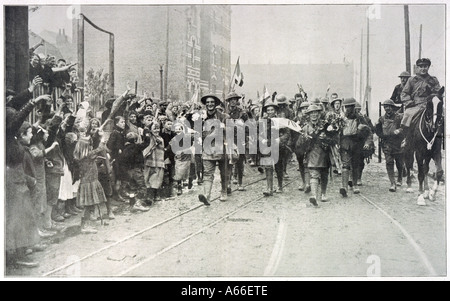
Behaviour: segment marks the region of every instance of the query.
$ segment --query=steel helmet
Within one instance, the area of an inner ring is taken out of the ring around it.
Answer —
[[[345,98],[343,102],[343,106],[347,106],[356,105],[357,102],[356,102],[355,98]]]
[[[334,102],[339,101],[342,105],[343,100],[340,98],[334,98],[336,99],[332,99],[330,103],[332,106]]]
[[[323,97],[319,100],[323,103],[329,103],[329,99],[327,97]]]
[[[394,102],[392,101],[394,100],[388,99],[383,102],[383,106],[396,106]]]
[[[273,106],[277,111],[279,107],[278,106],[277,102],[275,102],[269,101],[271,102],[266,102],[263,107],[263,109],[265,109],[270,106]]]
[[[411,77],[410,73],[406,71],[404,71],[398,76],[401,77]]]
[[[232,99],[238,99],[238,100],[242,98],[241,96],[234,92],[230,92],[226,97],[225,100],[228,101]]]
[[[358,102],[356,102],[355,107],[355,108],[360,109],[362,108],[361,104]]]
[[[320,111],[322,110],[320,106],[313,104],[311,104],[308,108],[306,112],[304,113],[308,114],[314,111]]]
[[[300,104],[300,108],[308,108],[311,104],[309,102],[305,101]]]
[[[288,104],[287,98],[286,96],[282,94],[278,94],[275,99],[279,106],[279,104]]]

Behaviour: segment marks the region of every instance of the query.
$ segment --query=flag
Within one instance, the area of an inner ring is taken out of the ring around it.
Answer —
[[[263,101],[266,100],[271,97],[271,95],[268,90],[266,86],[264,86],[262,99]]]
[[[298,124],[291,120],[286,118],[271,118],[271,120],[273,120],[275,124],[278,128],[288,128],[297,132],[301,132],[301,128]]]
[[[243,85],[243,81],[244,77],[243,73],[240,71],[239,58],[238,58],[236,66],[236,68],[234,80],[235,84],[239,84],[237,85],[241,86]]]
[[[196,103],[197,105],[198,101],[198,95],[199,95],[198,91],[199,93],[198,89],[195,89],[194,93],[190,101],[192,102],[190,103]]]

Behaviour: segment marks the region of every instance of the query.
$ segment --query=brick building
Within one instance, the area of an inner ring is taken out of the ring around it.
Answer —
[[[161,94],[160,66],[163,65],[163,97],[181,101],[190,100],[197,88],[199,94],[214,93],[219,96],[223,95],[224,87],[228,84],[230,73],[230,44],[231,8],[226,5],[180,5],[172,6],[150,5],[144,6],[132,5],[130,6],[82,6],[80,12],[99,27],[114,34],[114,60],[115,94],[119,94],[124,91],[127,81],[134,87],[134,83],[138,81],[138,94],[142,94],[145,90],[149,95],[159,98]],[[108,35],[97,30],[85,22],[85,72],[91,68],[108,70]],[[74,18],[72,39],[75,48],[77,41],[77,20]]]

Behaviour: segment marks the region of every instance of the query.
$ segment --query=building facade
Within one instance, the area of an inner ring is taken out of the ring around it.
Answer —
[[[226,5],[175,5],[171,6],[151,5],[142,6],[131,5],[129,6],[81,6],[80,12],[99,27],[114,34],[114,63],[115,95],[120,94],[125,90],[127,82],[134,87],[137,81],[137,91],[140,96],[145,92],[150,96],[178,101],[188,101],[195,95],[214,93],[221,98],[229,81],[230,72],[231,18],[231,8]],[[100,32],[84,21],[84,69],[86,73],[91,67],[96,71],[100,69],[108,70],[108,51],[109,43],[107,34]],[[72,36],[73,46],[77,48],[78,38],[78,20],[74,19]],[[163,92],[161,95],[161,78],[163,83]]]

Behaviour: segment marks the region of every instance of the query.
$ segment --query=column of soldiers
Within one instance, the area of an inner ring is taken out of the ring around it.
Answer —
[[[231,192],[231,179],[238,185],[238,192],[243,190],[244,167],[247,160],[258,163],[249,166],[260,166],[266,177],[267,186],[263,193],[267,198],[283,191],[283,180],[288,177],[287,166],[294,154],[299,166],[301,182],[298,190],[311,194],[309,201],[316,207],[319,201],[328,202],[327,187],[331,169],[336,176],[341,176],[340,194],[346,198],[350,189],[355,194],[360,193],[361,177],[365,159],[374,153],[373,140],[374,128],[369,118],[361,114],[359,103],[353,98],[340,99],[335,92],[330,102],[329,98],[316,99],[311,102],[305,97],[297,95],[289,101],[285,95],[275,93],[260,106],[253,104],[248,108],[240,101],[242,97],[233,91],[225,97],[224,103],[214,95],[206,95],[200,100],[206,107],[207,114],[203,121],[203,139],[214,137],[227,137],[226,120],[233,120],[233,148],[225,142],[223,148],[215,148],[215,152],[204,151],[202,155],[204,168],[204,191],[197,196],[205,205],[209,205],[212,184],[216,165],[219,167],[221,179],[221,201],[226,201]],[[243,124],[247,121],[254,121],[258,128],[258,137],[253,139],[245,126],[245,139],[239,139],[236,134],[238,120]],[[259,148],[257,155],[249,152],[249,140],[258,141],[258,147],[273,143],[276,147],[271,149],[272,153],[262,153]],[[295,131],[285,127],[278,127],[273,118],[284,118],[300,125],[301,131]],[[226,151],[234,148],[241,143],[246,153],[239,153],[234,161]],[[218,119],[222,127],[205,130],[205,124],[211,119]],[[273,128],[277,128],[276,137],[270,137],[274,135]],[[273,150],[277,150],[277,156],[273,156]],[[277,182],[273,184],[276,176]]]

